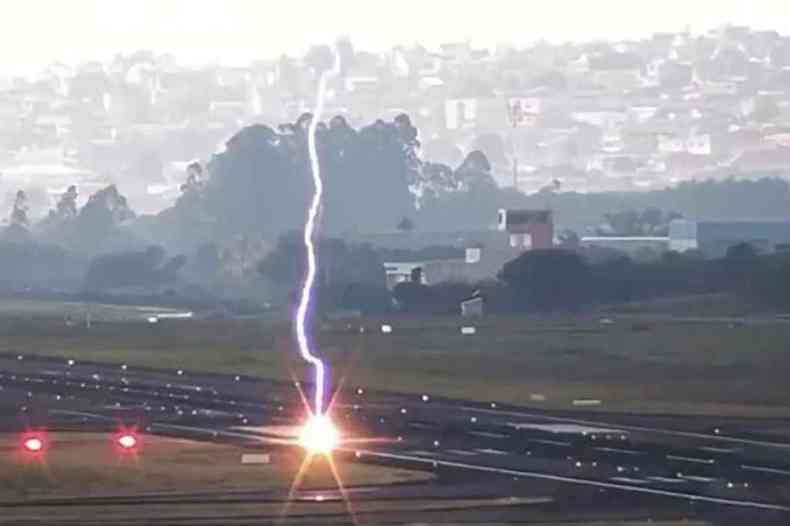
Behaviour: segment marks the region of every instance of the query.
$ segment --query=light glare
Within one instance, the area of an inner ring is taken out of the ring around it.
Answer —
[[[309,452],[315,454],[329,454],[332,450],[336,448],[340,441],[340,434],[338,429],[327,415],[318,415],[316,416],[311,416],[303,426],[300,433],[299,440],[300,444]]]

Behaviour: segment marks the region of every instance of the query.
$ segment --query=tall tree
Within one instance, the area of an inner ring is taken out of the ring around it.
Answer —
[[[546,311],[575,310],[582,306],[589,300],[593,283],[590,267],[579,254],[569,251],[551,249],[526,251],[520,256],[505,264],[500,274],[500,279],[513,288],[518,295],[522,306],[530,310]]]
[[[462,163],[455,171],[457,179],[468,188],[477,190],[481,186],[490,186],[495,184],[491,174],[491,165],[486,155],[481,150],[473,150],[467,155]]]
[[[505,152],[505,145],[501,136],[496,133],[485,133],[476,138],[472,146],[473,150],[478,150],[484,153],[488,159],[497,164],[505,164],[507,160]]]
[[[228,141],[225,151],[214,156],[208,164],[208,174],[200,185],[187,184],[175,208],[161,217],[166,222],[176,218],[183,229],[199,224],[205,234],[197,243],[240,235],[274,239],[284,232],[300,228],[304,221],[306,208],[313,190],[307,147],[307,130],[313,116],[307,112],[293,123],[279,126],[277,131],[263,124],[245,127]],[[317,127],[317,146],[324,188],[324,198],[321,214],[321,231],[331,234],[360,230],[387,230],[414,210],[414,198],[409,189],[419,170],[419,162],[415,153],[418,143],[415,130],[407,116],[399,116],[392,122],[380,121],[356,131],[340,115]]]
[[[30,222],[28,216],[28,208],[27,195],[23,190],[19,190],[16,194],[9,222],[10,226],[26,230],[30,227]]]
[[[110,185],[91,195],[85,205],[73,216],[76,205],[76,188],[70,188],[62,197],[57,207],[41,224],[40,235],[46,240],[74,251],[84,256],[90,256],[100,253],[133,248],[141,244],[132,232],[126,228],[136,216],[124,196],[120,193],[115,185]]]
[[[76,218],[78,211],[77,202],[78,194],[76,185],[71,185],[64,194],[62,194],[54,209],[49,211],[48,220],[52,222],[60,222],[72,220]]]

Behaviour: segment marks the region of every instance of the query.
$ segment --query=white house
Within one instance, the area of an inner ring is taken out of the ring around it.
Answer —
[[[477,100],[473,98],[468,98],[464,99],[449,99],[445,101],[445,121],[447,129],[460,129],[473,127],[477,118]]]

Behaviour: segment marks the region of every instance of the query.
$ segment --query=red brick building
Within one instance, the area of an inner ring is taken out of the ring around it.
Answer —
[[[500,209],[498,213],[498,230],[508,232],[510,247],[519,248],[526,250],[535,249],[548,249],[553,247],[554,232],[553,223],[553,215],[551,210],[516,210]]]

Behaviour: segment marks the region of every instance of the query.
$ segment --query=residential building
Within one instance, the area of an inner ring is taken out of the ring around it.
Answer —
[[[552,248],[554,236],[553,221],[553,215],[551,210],[518,210],[500,209],[498,213],[497,229],[509,233],[509,245],[513,248],[520,248],[525,250],[534,249],[545,249]]]

